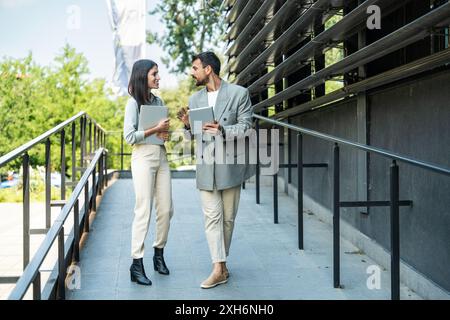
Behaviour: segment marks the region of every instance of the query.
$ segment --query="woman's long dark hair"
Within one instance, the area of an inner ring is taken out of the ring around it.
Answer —
[[[150,97],[148,85],[148,73],[153,67],[158,65],[154,61],[146,59],[142,59],[135,62],[133,66],[131,75],[130,80],[128,86],[128,93],[136,100],[140,112],[141,105],[149,104],[150,100]]]

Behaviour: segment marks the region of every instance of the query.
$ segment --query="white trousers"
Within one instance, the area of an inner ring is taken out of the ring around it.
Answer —
[[[239,204],[241,185],[220,191],[215,189],[212,191],[200,190],[201,201],[204,215],[205,231],[211,257],[213,263],[221,262],[225,262],[229,252],[234,226],[234,224]]]
[[[135,196],[134,218],[132,226],[131,256],[135,259],[144,257],[144,242],[148,232],[153,200],[155,200],[156,222],[156,232],[153,247],[158,248],[163,248],[167,242],[170,220],[173,214],[173,208],[171,188],[171,175],[166,153],[165,147],[160,145],[141,144],[143,145],[134,145],[132,150],[131,167]]]

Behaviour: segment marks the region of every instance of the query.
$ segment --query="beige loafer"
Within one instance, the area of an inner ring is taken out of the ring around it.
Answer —
[[[225,274],[221,274],[217,275],[213,273],[201,284],[201,288],[206,289],[212,288],[218,285],[226,283],[228,280]]]

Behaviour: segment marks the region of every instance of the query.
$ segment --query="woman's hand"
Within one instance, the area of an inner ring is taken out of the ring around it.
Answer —
[[[167,131],[162,131],[164,132],[159,132],[155,135],[159,138],[165,141],[168,141],[169,139],[169,132]]]
[[[155,128],[157,133],[167,132],[169,130],[170,124],[170,119],[166,118],[168,119],[162,119]]]

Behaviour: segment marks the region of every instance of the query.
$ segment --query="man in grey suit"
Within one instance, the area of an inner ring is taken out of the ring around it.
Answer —
[[[226,263],[229,252],[236,214],[238,209],[241,186],[243,182],[255,174],[255,166],[248,163],[248,141],[247,136],[252,126],[252,106],[248,90],[243,87],[228,83],[220,78],[220,60],[213,52],[204,52],[193,57],[191,75],[196,81],[196,86],[206,86],[191,96],[189,100],[189,110],[213,106],[215,122],[203,124],[202,134],[195,134],[197,149],[196,183],[200,193],[205,225],[205,230],[213,265],[212,273],[200,286],[205,289],[214,287],[227,282],[229,275]],[[178,112],[178,117],[185,125],[185,129],[192,133],[189,123],[188,110],[183,109]],[[236,147],[238,151],[234,153]]]

